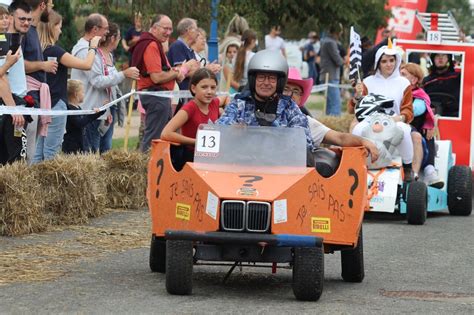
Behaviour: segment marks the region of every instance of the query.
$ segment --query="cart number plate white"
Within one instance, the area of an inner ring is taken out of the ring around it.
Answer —
[[[199,130],[196,141],[196,151],[198,152],[217,153],[219,152],[220,144],[220,133],[219,131],[207,130]]]

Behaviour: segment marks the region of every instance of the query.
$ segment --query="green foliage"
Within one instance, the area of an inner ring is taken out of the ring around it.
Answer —
[[[270,29],[271,25],[278,24],[282,26],[283,37],[287,39],[300,39],[306,36],[309,31],[325,32],[332,23],[341,23],[344,28],[347,40],[349,27],[354,25],[360,34],[374,37],[377,28],[384,25],[390,13],[384,9],[386,1],[376,0],[271,0],[220,0],[219,4],[218,25],[219,37],[223,37],[228,23],[236,13],[246,18],[251,28],[255,29],[262,38]],[[182,17],[190,17],[198,20],[199,26],[206,30],[210,30],[211,12],[211,0],[74,0],[75,10],[79,14],[86,15],[92,12],[100,12],[107,16],[111,21],[119,24],[123,33],[133,24],[133,13],[140,11],[143,15],[144,29],[148,28],[150,20],[158,13],[165,13],[173,20],[174,26]],[[176,33],[172,36],[177,37]]]
[[[445,13],[450,10],[457,22],[460,28],[464,30],[464,32],[469,33],[474,32],[474,14],[473,10],[470,5],[469,0],[429,0],[428,5],[427,12],[441,13]]]
[[[378,27],[385,25],[385,19],[391,14],[384,9],[385,1],[375,0],[353,0],[349,1],[337,0],[277,0],[248,1],[242,0],[221,0],[219,8],[219,26],[222,36],[228,22],[236,12],[246,18],[250,25],[262,35],[268,33],[272,25],[278,24],[282,26],[284,37],[288,39],[301,39],[310,31],[325,32],[334,23],[342,23],[344,30],[349,30],[350,26],[356,26],[360,34],[373,36]]]
[[[63,17],[62,26],[62,33],[58,41],[58,45],[63,48],[67,51],[71,51],[78,38],[76,28],[74,24],[74,14],[70,4],[70,1],[66,0],[55,0],[54,3],[55,4],[54,9]]]

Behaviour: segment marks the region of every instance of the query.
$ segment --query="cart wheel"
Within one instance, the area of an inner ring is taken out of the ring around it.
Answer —
[[[157,237],[153,234],[150,247],[149,265],[152,272],[165,273],[166,269],[166,243],[165,239],[161,237]]]
[[[293,283],[292,284],[294,294],[296,299],[306,301],[317,301],[320,297],[323,291],[324,271],[324,255],[322,247],[296,247],[294,250]]]
[[[188,295],[192,293],[192,282],[193,260],[193,247],[191,241],[173,240],[168,240],[166,243],[166,288],[168,293],[178,295]]]
[[[447,191],[448,195],[448,208],[451,215],[458,215],[467,216],[471,214],[472,210],[472,175],[470,167],[466,166],[462,166],[456,165],[449,170]]]
[[[407,210],[407,218],[408,224],[417,225],[422,225],[425,223],[427,215],[427,188],[424,182],[418,181],[414,181],[409,184],[407,192],[406,204]]]
[[[341,276],[345,282],[362,282],[365,276],[364,266],[363,245],[363,239],[362,226],[359,234],[356,248],[341,251],[341,261],[342,271]]]

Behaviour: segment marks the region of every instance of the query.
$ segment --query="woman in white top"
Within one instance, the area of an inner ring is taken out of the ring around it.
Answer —
[[[253,56],[255,54],[252,50],[255,48],[257,40],[257,36],[255,31],[249,29],[243,33],[242,38],[242,44],[239,49],[236,58],[234,68],[234,75],[233,82],[231,82],[231,86],[235,89],[237,89],[240,91],[247,85],[248,81],[247,73],[248,67],[250,60]]]

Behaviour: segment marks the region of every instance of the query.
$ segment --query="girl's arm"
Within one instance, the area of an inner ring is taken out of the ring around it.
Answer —
[[[223,71],[226,82],[228,82],[230,78],[230,86],[235,89],[237,90],[239,87],[239,83],[233,80],[233,72],[231,68],[226,65],[224,65]]]
[[[74,56],[67,52],[61,57],[60,62],[60,63],[69,68],[72,68],[82,70],[90,70],[94,61],[95,55],[95,50],[89,50],[86,59],[81,59]]]
[[[410,86],[408,86],[405,90],[403,96],[400,107],[400,120],[408,124],[412,121],[414,116],[413,113],[413,108],[412,101],[413,99],[412,94],[412,90]],[[403,120],[402,118],[403,115]]]
[[[219,99],[219,117],[224,113],[224,109],[230,102],[230,97],[227,95],[222,95],[224,96],[220,96],[216,97]]]
[[[227,95],[224,95],[216,97],[219,99],[219,107],[224,107],[230,103],[230,97]]]
[[[358,83],[356,87],[356,96],[361,97],[365,96],[368,94],[368,90],[364,83]],[[354,97],[349,100],[347,108],[348,113],[353,114],[354,114],[355,107],[357,102],[357,101]],[[362,88],[361,92],[360,89],[360,88]]]
[[[100,36],[96,36],[91,39],[90,43],[90,47],[85,59],[79,58],[70,54],[66,52],[59,61],[60,63],[69,68],[73,68],[81,70],[90,70],[93,64],[97,50],[99,42],[101,38]]]
[[[177,114],[170,120],[164,128],[161,134],[161,139],[185,145],[195,145],[196,140],[193,138],[187,137],[177,132],[184,124],[188,121],[189,117],[187,112],[183,110],[179,110]]]

